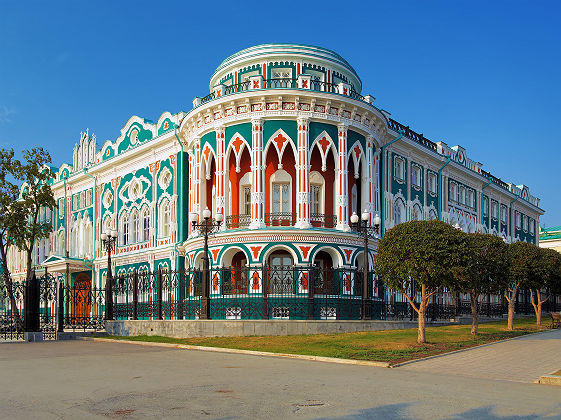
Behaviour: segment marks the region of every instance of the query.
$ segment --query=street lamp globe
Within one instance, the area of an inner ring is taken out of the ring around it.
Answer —
[[[205,219],[209,219],[211,215],[211,211],[210,211],[207,206],[203,211],[203,218]]]
[[[217,213],[215,217],[216,222],[221,223],[222,223],[223,219],[223,214],[221,213]]]
[[[358,223],[359,219],[358,214],[357,216],[356,212],[352,212],[354,213],[352,214],[350,219],[352,224],[354,224]]]
[[[380,226],[381,222],[381,219],[378,213],[376,213],[376,214],[373,221],[375,227],[376,226]]]
[[[362,214],[361,216],[362,220],[366,222],[367,221],[369,220],[370,216],[369,210],[365,209]]]
[[[111,233],[111,237],[113,238],[117,238],[118,234],[119,233],[115,230],[112,230]]]
[[[198,214],[196,212],[192,212],[189,214],[189,218],[191,222],[192,223],[196,223],[198,218]]]
[[[101,239],[104,241],[105,241],[109,238],[108,237],[107,233],[103,232],[101,235]]]

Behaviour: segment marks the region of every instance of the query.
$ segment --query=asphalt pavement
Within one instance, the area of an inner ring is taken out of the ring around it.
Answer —
[[[440,418],[463,419],[517,419],[561,418],[561,387],[539,385],[492,378],[459,376],[429,370],[346,365],[320,362],[147,346],[134,344],[81,341],[61,341],[36,343],[0,343],[0,369],[2,381],[0,396],[0,418],[13,419],[119,419],[168,418],[195,419],[355,419],[378,418],[431,419]]]

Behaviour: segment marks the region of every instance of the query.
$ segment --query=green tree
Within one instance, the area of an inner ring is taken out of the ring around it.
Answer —
[[[557,293],[561,288],[561,254],[551,249],[547,249],[537,248],[537,257],[534,262],[533,269],[530,273],[528,283],[528,287],[530,291],[531,302],[535,310],[537,325],[541,325],[542,306],[550,297],[552,293]]]
[[[507,251],[507,246],[502,239],[494,235],[477,233],[466,234],[467,246],[463,255],[465,259],[461,267],[458,268],[456,289],[464,293],[469,293],[472,316],[472,325],[471,334],[477,334],[480,308],[479,300],[482,294],[496,293],[500,293],[505,290],[508,284],[508,275],[509,261]]]
[[[513,330],[514,326],[514,317],[516,297],[520,288],[529,288],[531,282],[535,277],[536,263],[539,259],[539,253],[540,249],[535,245],[520,241],[508,245],[509,263],[509,283],[504,292],[504,296],[508,302],[508,330]]]
[[[9,249],[16,244],[14,236],[10,234],[14,227],[23,223],[22,214],[21,210],[13,206],[18,198],[19,193],[19,189],[15,182],[17,176],[20,172],[20,164],[18,160],[14,158],[14,154],[13,150],[0,149],[0,258],[2,266],[2,274],[5,292],[10,302],[13,315],[18,323],[20,322],[19,312],[17,308],[16,300],[13,292],[11,275],[8,266],[8,261],[7,257]]]
[[[42,148],[34,148],[23,152],[24,161],[17,166],[15,175],[17,179],[23,182],[19,198],[12,206],[15,210],[13,211],[26,221],[11,227],[10,235],[18,249],[26,251],[26,277],[29,282],[33,274],[33,252],[36,242],[44,238],[48,238],[52,230],[52,221],[41,219],[40,213],[43,208],[52,211],[57,205],[50,185],[53,178],[53,174],[49,167],[51,160],[50,154]]]
[[[446,223],[439,221],[412,221],[400,224],[389,230],[379,242],[375,268],[376,273],[381,277],[386,285],[404,294],[411,306],[418,313],[418,343],[425,343],[425,314],[430,298],[442,288],[452,286],[457,270],[462,261],[461,254],[465,248],[465,235]],[[415,303],[415,296],[409,297],[411,290],[420,291],[421,298],[419,303]]]

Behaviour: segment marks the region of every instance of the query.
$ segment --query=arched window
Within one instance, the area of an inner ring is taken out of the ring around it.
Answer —
[[[272,193],[271,198],[271,205],[272,213],[292,213],[291,192],[291,186],[292,180],[290,174],[282,169],[278,169],[271,177],[271,189]]]
[[[165,200],[161,203],[160,208],[159,216],[160,222],[160,237],[165,237],[169,236],[170,232],[171,214],[170,204],[168,200]]]
[[[323,177],[318,171],[314,171],[310,173],[310,212],[312,215],[317,214],[324,214],[324,188],[325,182]]]
[[[131,213],[131,235],[130,242],[133,243],[139,242],[140,238],[140,226],[139,215],[138,210],[134,209]]]
[[[436,213],[432,208],[429,212],[429,220],[437,220],[437,215]]]
[[[148,241],[149,239],[150,223],[150,215],[148,207],[145,207],[142,212],[142,237],[141,241]]]
[[[413,207],[413,220],[423,220],[422,213],[421,209],[419,205],[415,204]]]
[[[395,201],[394,206],[394,225],[397,225],[405,221],[406,221],[406,217],[405,206],[403,200],[399,198],[398,197]]]
[[[352,212],[355,213],[359,214],[358,205],[358,195],[357,186],[355,183],[352,188],[351,194],[352,208]]]
[[[125,211],[121,217],[121,225],[122,245],[126,245],[129,244],[129,217],[127,213]]]

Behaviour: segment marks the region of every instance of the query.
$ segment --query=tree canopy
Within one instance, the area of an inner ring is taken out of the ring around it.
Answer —
[[[402,292],[418,315],[419,326],[418,343],[425,343],[424,324],[425,310],[430,299],[440,288],[453,286],[457,272],[464,259],[463,254],[466,248],[466,242],[465,235],[448,224],[440,221],[411,221],[400,224],[389,230],[379,242],[375,268],[376,274],[380,276],[386,285]],[[413,291],[421,292],[421,301],[416,303]]]

